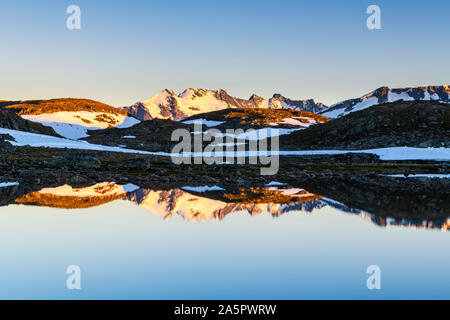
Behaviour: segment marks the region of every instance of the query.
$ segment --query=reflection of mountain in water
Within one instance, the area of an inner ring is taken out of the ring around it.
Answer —
[[[450,218],[437,219],[432,221],[424,220],[419,222],[415,221],[411,221],[404,219],[396,219],[388,217],[383,217],[368,213],[364,211],[348,207],[344,204],[331,199],[323,198],[321,200],[324,204],[344,212],[356,214],[360,217],[371,222],[376,224],[381,227],[398,226],[408,227],[416,229],[441,229],[442,231],[446,231],[450,229]]]
[[[71,186],[65,185],[54,188],[44,188],[37,192],[31,192],[19,198],[15,199],[15,203],[22,204],[42,206],[71,209],[76,208],[87,208],[100,205],[119,199],[123,199],[129,191],[130,192],[140,188],[132,184],[122,185],[118,185],[112,182],[105,182],[82,188],[72,188]]]
[[[252,215],[268,212],[274,216],[279,216],[290,211],[297,210],[310,212],[314,209],[323,207],[325,205],[318,200],[320,196],[308,194],[307,201],[302,202],[302,193],[307,191],[300,189],[283,189],[279,190],[274,188],[259,188],[255,189],[251,188],[252,195],[260,191],[262,197],[258,198],[258,201],[253,201],[248,197],[242,197],[245,192],[242,188],[237,195],[228,193],[218,192],[205,192],[196,194],[190,193],[180,189],[175,189],[168,191],[156,191],[148,189],[142,189],[127,195],[127,199],[159,215],[164,218],[169,218],[175,214],[177,214],[190,221],[201,220],[217,220],[222,219],[229,213],[240,211],[247,211]],[[287,190],[293,193],[288,196],[284,195]],[[284,201],[278,203],[273,200],[278,199],[284,199]],[[228,200],[235,197],[241,198],[238,200],[232,201]]]
[[[19,204],[52,207],[69,209],[78,208],[88,208],[101,205],[119,199],[130,201],[166,219],[178,214],[188,221],[211,220],[221,220],[230,213],[242,211],[247,211],[251,216],[267,212],[277,217],[289,212],[311,212],[326,206],[330,206],[344,212],[355,214],[380,226],[405,226],[413,228],[423,228],[448,230],[450,226],[450,219],[444,218],[431,221],[410,221],[406,219],[395,219],[374,215],[361,210],[351,208],[340,202],[311,193],[303,189],[287,187],[264,187],[244,188],[228,191],[208,191],[200,192],[186,191],[179,188],[170,190],[163,190],[141,189],[133,184],[119,185],[110,181],[83,188],[73,188],[67,185],[53,188],[46,188],[15,197],[12,202]],[[1,188],[0,192],[12,193],[10,188]]]

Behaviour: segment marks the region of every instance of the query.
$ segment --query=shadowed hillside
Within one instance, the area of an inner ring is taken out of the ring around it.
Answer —
[[[239,109],[226,109],[199,114],[184,119],[183,122],[186,121],[198,119],[204,119],[214,121],[222,121],[226,123],[214,127],[218,129],[237,128],[247,129],[250,128],[259,128],[271,126],[275,128],[292,127],[298,127],[288,123],[283,123],[283,119],[293,119],[304,124],[313,123],[323,123],[330,120],[326,117],[311,112],[303,111],[299,111],[288,109],[275,109],[253,108],[241,108]],[[277,122],[276,126],[272,125]]]
[[[185,129],[192,131],[193,126],[170,120],[162,119],[155,119],[151,120],[145,121],[128,128],[112,128],[101,130],[92,130],[88,131],[89,137],[83,139],[91,143],[115,146],[124,145],[129,148],[146,150],[151,151],[164,151],[169,152],[177,142],[172,142],[171,139],[172,132],[177,129]]]
[[[48,135],[60,137],[52,128],[43,125],[39,123],[33,122],[22,118],[12,111],[5,109],[0,109],[0,128],[12,129],[17,130],[30,132],[35,133]]]
[[[280,143],[284,149],[359,149],[401,146],[420,147],[450,147],[450,105],[432,101],[400,101],[371,107],[357,112],[353,112],[343,117],[299,131],[280,137]]]

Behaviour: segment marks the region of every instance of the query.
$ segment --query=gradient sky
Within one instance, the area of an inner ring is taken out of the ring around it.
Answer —
[[[285,0],[271,1],[253,0],[201,1],[88,1],[82,0],[62,1],[0,0],[0,36],[2,47],[0,51],[0,100],[31,99],[65,97],[91,98],[116,106],[128,105],[150,97],[167,87],[179,92],[190,87],[213,89],[223,88],[236,97],[248,98],[253,92],[266,98],[277,92],[291,98],[312,98],[330,105],[344,99],[357,97],[384,85],[396,87],[449,84],[450,65],[449,60],[450,1],[439,0],[417,1],[315,1]],[[81,7],[82,30],[71,31],[66,28],[66,8],[73,3]],[[374,3],[381,7],[382,30],[367,30],[366,25],[366,7]]]

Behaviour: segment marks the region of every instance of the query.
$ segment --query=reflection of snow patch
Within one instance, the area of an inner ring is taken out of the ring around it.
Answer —
[[[1,183],[0,184],[0,188],[14,186],[19,185],[19,183],[17,182],[3,182]]]
[[[112,182],[105,182],[103,183],[99,183],[88,187],[80,188],[73,188],[68,185],[64,185],[59,187],[51,188],[44,188],[39,191],[40,194],[50,194],[55,196],[66,197],[78,197],[82,198],[87,197],[109,196],[120,195],[138,190],[140,188],[134,184],[118,185]]]
[[[274,187],[269,187],[268,190],[273,191],[277,191],[281,192],[282,195],[293,197],[308,197],[315,196],[315,194],[312,194],[307,192],[306,193],[304,189],[296,188],[288,188],[286,189]]]
[[[270,183],[266,184],[266,186],[282,186],[287,184],[285,183],[283,183],[275,181],[271,181]]]
[[[180,188],[186,191],[200,192],[213,191],[223,191],[224,189],[218,186],[211,186],[213,187],[206,186],[192,187],[187,186]]]

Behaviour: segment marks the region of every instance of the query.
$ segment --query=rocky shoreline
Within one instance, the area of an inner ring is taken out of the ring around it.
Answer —
[[[450,173],[450,162],[424,161],[381,161],[377,155],[362,153],[354,153],[327,155],[281,156],[278,174],[271,176],[260,176],[260,165],[229,165],[225,164],[217,165],[177,165],[173,164],[170,158],[162,156],[82,150],[24,147],[13,147],[8,143],[4,143],[0,157],[0,179],[19,181],[23,183],[43,183],[49,185],[65,183],[70,183],[80,186],[106,180],[121,182],[133,180],[140,184],[155,181],[162,183],[198,184],[213,183],[218,181],[240,185],[265,183],[278,179],[296,179],[325,177],[391,174]]]
[[[190,186],[218,185],[228,191],[235,192],[243,188],[263,187],[272,181],[279,181],[340,202],[347,206],[357,208],[383,217],[387,216],[412,219],[445,219],[450,213],[450,179],[403,178],[387,177],[382,175],[441,174],[450,174],[450,162],[420,161],[381,161],[377,156],[369,154],[353,154],[280,157],[280,170],[275,176],[260,176],[260,166],[252,165],[174,165],[169,158],[160,156],[44,148],[16,147],[2,148],[0,156],[0,181],[20,182],[18,186],[3,188],[1,205],[12,204],[17,197],[45,188],[66,185],[79,188],[107,181],[122,184],[132,183],[142,188],[167,190]]]

